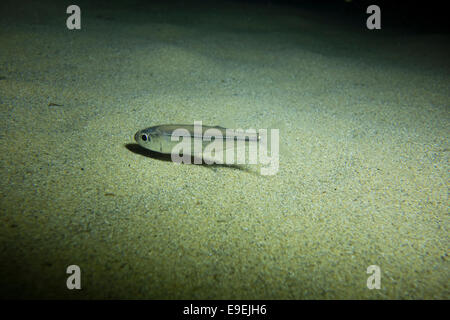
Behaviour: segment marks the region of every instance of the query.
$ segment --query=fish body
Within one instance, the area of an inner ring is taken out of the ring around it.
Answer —
[[[219,126],[189,125],[168,124],[164,125],[155,126],[140,130],[134,136],[135,140],[140,146],[153,151],[165,154],[180,154],[180,142],[184,143],[181,154],[197,157],[204,156],[205,152],[209,146],[213,145],[215,153],[219,154],[227,149],[235,151],[240,150],[244,147],[251,145],[256,146],[260,138],[258,133],[254,130],[237,130],[224,128]]]

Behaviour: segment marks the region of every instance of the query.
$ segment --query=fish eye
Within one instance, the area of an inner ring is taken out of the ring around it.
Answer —
[[[150,140],[150,139],[146,134],[142,134],[141,137],[141,138],[143,141],[147,141],[147,139]]]

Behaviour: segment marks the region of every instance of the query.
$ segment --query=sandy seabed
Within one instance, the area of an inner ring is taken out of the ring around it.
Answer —
[[[376,33],[317,18],[312,12],[276,7],[259,7],[226,3],[207,8],[192,6],[175,10],[162,4],[146,8],[138,5],[93,7],[81,1],[82,29],[76,32],[65,29],[65,7],[22,8],[0,22],[0,284],[3,297],[67,298],[236,299],[449,299],[449,217],[448,213],[450,89],[449,40],[446,35],[401,33],[393,30]],[[233,166],[181,165],[137,151],[132,136],[139,129],[165,123],[191,123],[195,121],[232,128],[275,128],[280,130],[280,166],[277,175],[263,176],[256,165]],[[67,291],[65,269],[74,263],[82,269],[82,291]],[[372,264],[381,268],[381,290],[368,290],[366,269]]]

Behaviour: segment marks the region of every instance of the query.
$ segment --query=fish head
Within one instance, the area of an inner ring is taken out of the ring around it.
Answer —
[[[142,147],[153,151],[159,151],[160,146],[160,142],[159,140],[160,136],[156,129],[154,127],[150,127],[142,130],[140,130],[135,134],[134,138],[137,143]]]

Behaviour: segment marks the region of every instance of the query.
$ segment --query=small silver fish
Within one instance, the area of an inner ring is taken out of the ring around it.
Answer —
[[[248,147],[250,152],[250,146],[254,147],[255,154],[260,137],[258,133],[254,130],[239,130],[229,129],[218,126],[209,126],[194,124],[195,125],[169,124],[150,127],[136,132],[134,138],[137,143],[144,148],[157,152],[165,154],[180,154],[180,141],[187,142],[184,146],[182,154],[188,156],[201,157],[205,157],[205,150],[214,143],[215,148],[214,152],[219,155],[215,157],[216,163],[223,163],[223,151],[232,148],[233,152]]]

